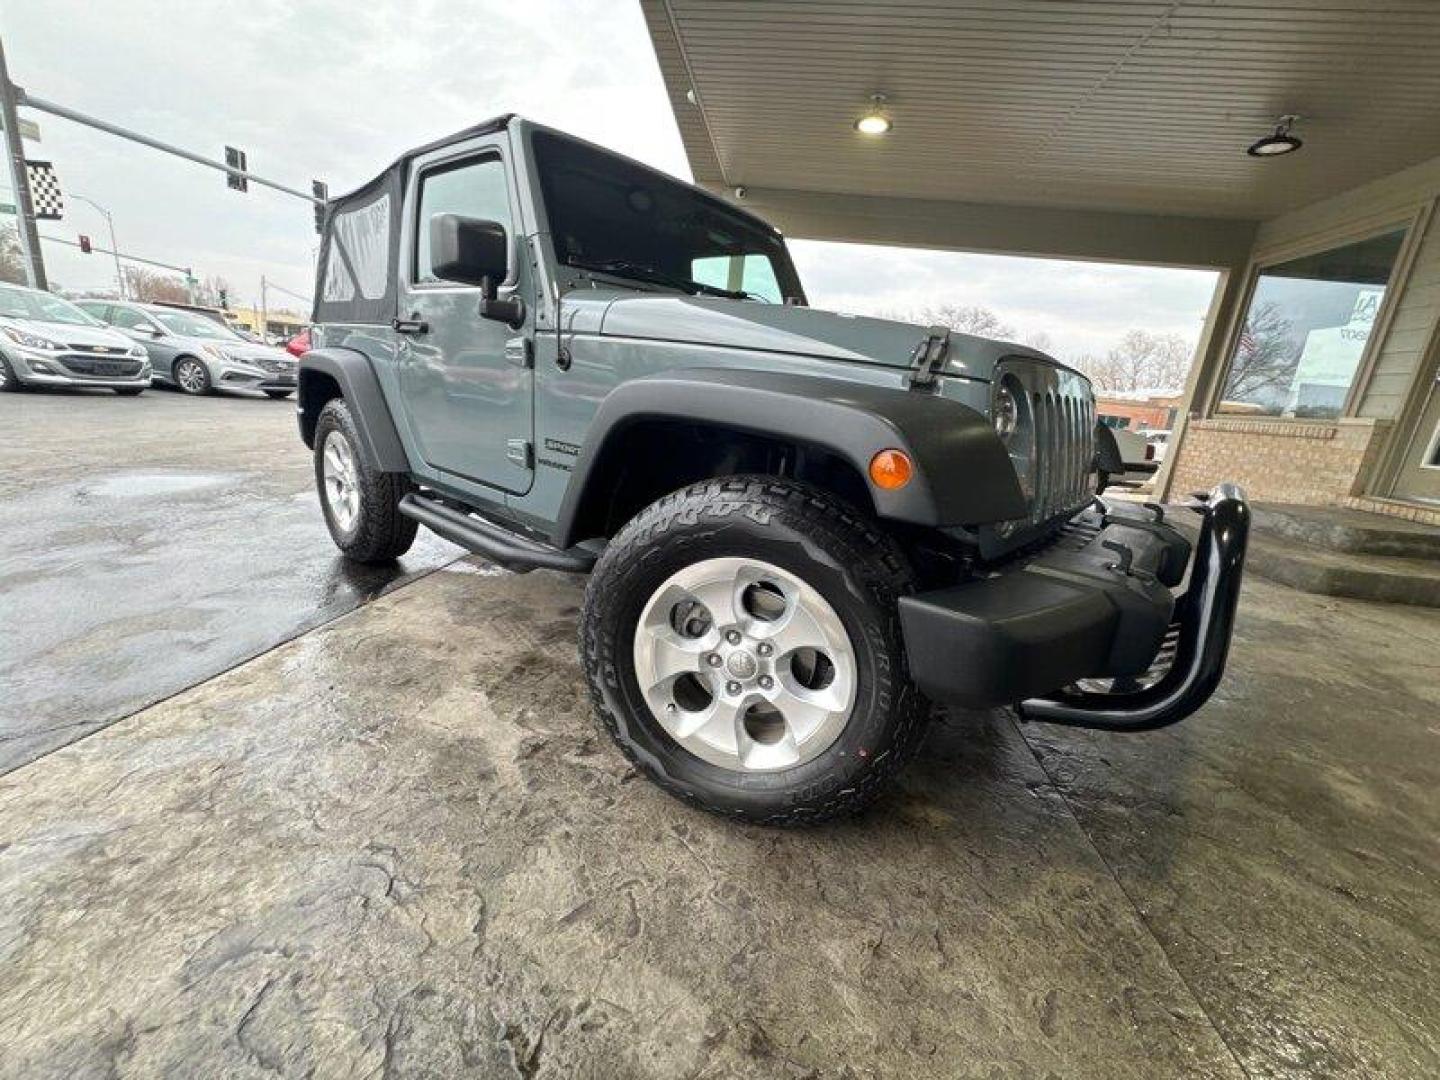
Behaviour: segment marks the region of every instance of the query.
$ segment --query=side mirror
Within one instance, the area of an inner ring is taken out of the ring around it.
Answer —
[[[524,302],[518,298],[502,300],[497,298],[498,285],[506,276],[508,265],[508,245],[505,228],[498,222],[473,218],[451,213],[432,215],[429,223],[431,271],[438,279],[481,287],[480,316],[518,327],[525,320]]]

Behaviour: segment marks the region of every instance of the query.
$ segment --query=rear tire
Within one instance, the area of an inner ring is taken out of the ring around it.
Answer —
[[[581,653],[599,720],[636,768],[676,797],[716,813],[765,824],[788,825],[816,822],[855,812],[875,800],[922,742],[930,708],[910,680],[899,620],[897,599],[913,590],[912,572],[898,546],[866,516],[822,489],[774,477],[742,476],[705,481],[660,499],[627,524],[606,548],[588,583],[581,621]]]
[[[314,465],[317,488],[325,521],[335,544],[349,560],[367,564],[389,563],[409,550],[417,534],[418,522],[399,513],[399,502],[412,487],[406,474],[381,472],[366,461],[351,413],[343,398],[334,398],[326,404],[317,420],[314,437]]]
[[[263,391],[267,397],[276,400],[281,400],[287,398],[291,395],[292,391],[288,390],[267,390]]]

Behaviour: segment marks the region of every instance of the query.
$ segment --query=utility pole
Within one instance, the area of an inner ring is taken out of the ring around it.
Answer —
[[[102,214],[106,220],[108,225],[115,264],[117,287],[121,301],[127,299],[125,280],[123,276],[113,220],[112,216],[106,208],[86,196],[71,192],[69,197],[87,204]]]
[[[48,283],[43,262],[18,117],[16,108],[19,92],[10,79],[2,42],[0,42],[0,121],[4,126],[7,159],[12,189],[15,193],[18,231],[25,265],[27,283],[34,289],[48,290]]]
[[[262,274],[260,285],[260,321],[259,334],[262,340],[268,343],[267,337],[268,329],[267,295],[266,297],[267,285],[266,278]]]

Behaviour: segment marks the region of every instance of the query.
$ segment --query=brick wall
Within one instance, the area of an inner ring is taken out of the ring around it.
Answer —
[[[1175,467],[1171,497],[1181,497],[1192,491],[1207,490],[1222,479],[1238,482],[1253,500],[1335,506],[1363,493],[1365,482],[1381,451],[1390,424],[1384,420],[1348,419],[1330,422],[1242,419],[1219,417],[1188,422]]]

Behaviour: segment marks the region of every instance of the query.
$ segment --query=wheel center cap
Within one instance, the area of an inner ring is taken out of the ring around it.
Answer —
[[[739,650],[730,654],[726,663],[727,669],[731,676],[737,679],[746,680],[753,678],[758,672],[758,661],[749,651]]]

